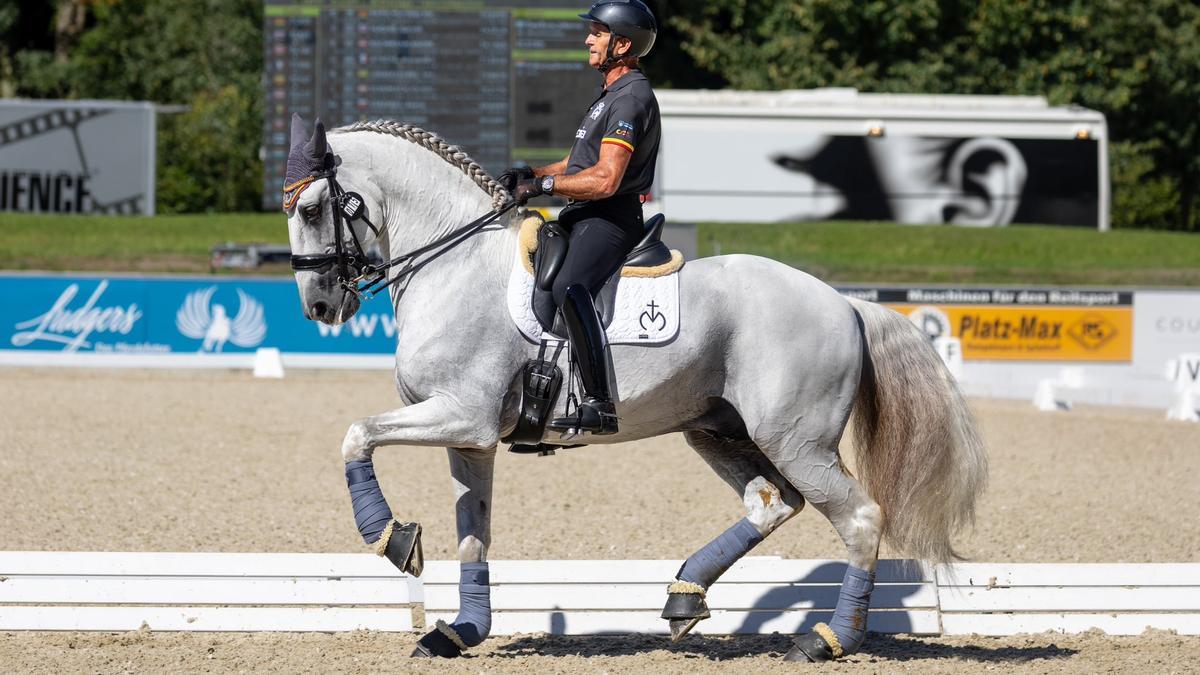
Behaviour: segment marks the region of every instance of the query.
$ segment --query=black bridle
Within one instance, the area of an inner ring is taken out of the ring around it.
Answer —
[[[321,273],[336,265],[339,286],[357,296],[370,298],[392,285],[406,280],[420,268],[456,246],[512,209],[517,204],[512,201],[420,248],[377,265],[372,264],[353,226],[354,220],[362,220],[378,238],[380,231],[364,214],[365,201],[358,193],[345,191],[336,180],[336,169],[330,169],[314,176],[318,180],[324,178],[328,183],[334,223],[334,252],[321,254],[291,255],[291,266],[294,271],[313,271]],[[349,250],[343,234],[343,218],[356,250]],[[392,278],[388,280],[388,270],[401,266]],[[423,259],[419,259],[426,254],[432,254]]]

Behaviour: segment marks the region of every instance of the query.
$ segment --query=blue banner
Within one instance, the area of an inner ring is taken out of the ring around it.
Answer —
[[[365,302],[355,316],[341,326],[329,326],[304,318],[295,284],[291,278],[272,279],[0,274],[0,299],[10,312],[0,325],[0,350],[149,354],[160,353],[225,353],[252,352],[261,347],[274,347],[285,353],[394,354],[397,337],[392,307],[386,294]]]

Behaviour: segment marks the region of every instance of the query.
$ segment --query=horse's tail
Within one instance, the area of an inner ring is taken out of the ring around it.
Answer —
[[[884,536],[897,551],[922,559],[944,563],[958,557],[951,544],[951,535],[974,518],[975,503],[987,480],[987,456],[971,413],[960,390],[926,336],[904,316],[880,305],[854,299],[850,301],[861,318],[865,342],[863,372],[853,411],[854,433],[858,471],[867,491],[883,510]]]

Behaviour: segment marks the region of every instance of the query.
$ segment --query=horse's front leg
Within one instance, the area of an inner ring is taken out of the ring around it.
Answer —
[[[478,646],[489,634],[491,623],[489,572],[486,556],[490,540],[490,521],[495,450],[448,448],[449,462],[456,498],[456,518],[460,567],[460,608],[454,623],[437,621],[435,628],[420,639],[413,656],[458,657],[466,648]]]
[[[435,397],[420,403],[362,419],[352,424],[346,434],[342,447],[348,487],[350,491],[357,528],[367,545],[376,543],[392,519],[392,514],[375,477],[372,457],[375,449],[382,445],[404,444],[493,449],[498,441],[498,414],[488,415],[475,408],[465,407],[446,397]]]
[[[419,528],[412,524],[407,526],[396,522],[375,476],[372,458],[375,447],[394,444],[432,445],[493,450],[498,441],[498,413],[490,414],[481,409],[464,406],[446,397],[435,397],[420,403],[359,420],[350,426],[342,446],[346,477],[357,527],[365,543],[376,545],[377,553],[385,555],[404,572],[420,573]]]

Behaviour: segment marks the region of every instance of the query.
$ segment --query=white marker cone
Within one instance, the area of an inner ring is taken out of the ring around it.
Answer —
[[[259,348],[255,354],[253,373],[255,377],[264,378],[274,378],[279,379],[284,377],[284,371],[281,353],[278,348]]]
[[[1174,405],[1167,412],[1167,419],[1194,422],[1200,422],[1200,391],[1195,386],[1177,393]]]

